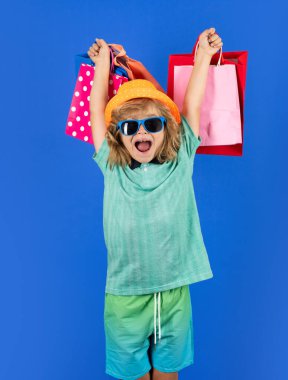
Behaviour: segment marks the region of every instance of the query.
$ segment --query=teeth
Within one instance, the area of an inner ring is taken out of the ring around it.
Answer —
[[[134,143],[137,144],[135,143],[146,142],[150,142],[152,145],[152,141],[148,139],[149,140],[138,140]]]

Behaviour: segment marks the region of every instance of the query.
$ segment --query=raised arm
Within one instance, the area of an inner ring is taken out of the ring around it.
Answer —
[[[89,48],[88,55],[95,64],[95,69],[93,83],[90,95],[90,118],[93,140],[96,152],[99,150],[105,137],[107,129],[106,128],[104,114],[105,108],[108,101],[108,92],[110,64],[110,52],[109,47],[103,39],[96,39],[97,43],[95,43]]]
[[[204,31],[199,37],[199,43],[194,65],[187,87],[186,92],[184,97],[182,113],[193,130],[194,134],[198,137],[200,128],[200,112],[201,106],[205,92],[208,73],[212,56],[216,53],[223,44],[220,37],[215,32],[215,28],[211,28]]]

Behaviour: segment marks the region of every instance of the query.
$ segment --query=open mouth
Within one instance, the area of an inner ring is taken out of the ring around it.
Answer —
[[[138,151],[142,153],[145,153],[149,151],[152,145],[152,142],[150,141],[143,141],[141,142],[139,141],[135,143],[135,146]]]

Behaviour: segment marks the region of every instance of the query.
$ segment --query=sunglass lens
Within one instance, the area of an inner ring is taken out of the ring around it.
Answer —
[[[127,136],[135,134],[135,131],[136,133],[138,127],[138,123],[135,121],[126,121],[121,124],[122,133]]]
[[[148,131],[152,133],[155,133],[161,131],[162,127],[162,122],[160,118],[152,118],[145,121],[145,125]]]

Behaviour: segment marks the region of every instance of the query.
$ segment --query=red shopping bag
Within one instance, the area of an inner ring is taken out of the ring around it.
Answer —
[[[237,83],[231,82],[231,86],[237,86],[238,90],[238,97],[239,101],[238,108],[240,105],[240,115],[239,115],[241,123],[241,137],[239,129],[239,136],[235,134],[231,144],[226,141],[225,145],[200,145],[197,150],[197,153],[208,154],[239,156],[243,155],[243,141],[244,119],[244,98],[246,78],[248,51],[232,52],[222,52],[222,48],[220,53],[217,53],[212,57],[210,65],[217,65],[219,61],[220,65],[234,65],[236,71]],[[169,56],[168,79],[167,93],[174,101],[179,103],[179,96],[177,99],[178,86],[183,86],[183,80],[179,80],[182,71],[184,76],[185,66],[193,66],[196,48],[198,44],[199,38],[198,37],[191,54],[174,54]],[[225,104],[223,104],[227,98],[227,92],[223,95],[221,99],[212,98],[216,96],[221,97],[221,76],[217,77],[217,71],[216,69],[208,80],[216,77],[216,82],[219,89],[214,93],[211,86],[206,86],[206,92],[210,90],[210,93],[204,95],[210,104],[221,104],[221,107],[225,108]],[[209,112],[201,108],[200,121],[209,123]],[[218,124],[221,119],[221,108],[215,111],[217,111]],[[227,115],[223,113],[223,123],[228,122]],[[209,70],[216,68],[216,67],[210,67]],[[221,74],[223,79],[223,69]],[[242,142],[235,143],[235,141],[240,141]],[[231,70],[228,70],[231,74]],[[235,122],[235,116],[233,118]]]
[[[82,63],[80,66],[69,112],[66,125],[65,133],[68,135],[88,143],[93,144],[93,140],[90,119],[90,109],[89,104],[94,75],[94,66],[89,64]],[[108,96],[108,100],[115,96],[120,86],[129,80],[127,77],[114,73],[114,59],[112,49],[110,49],[112,58],[111,62],[109,78]],[[95,70],[97,70],[96,66]]]

